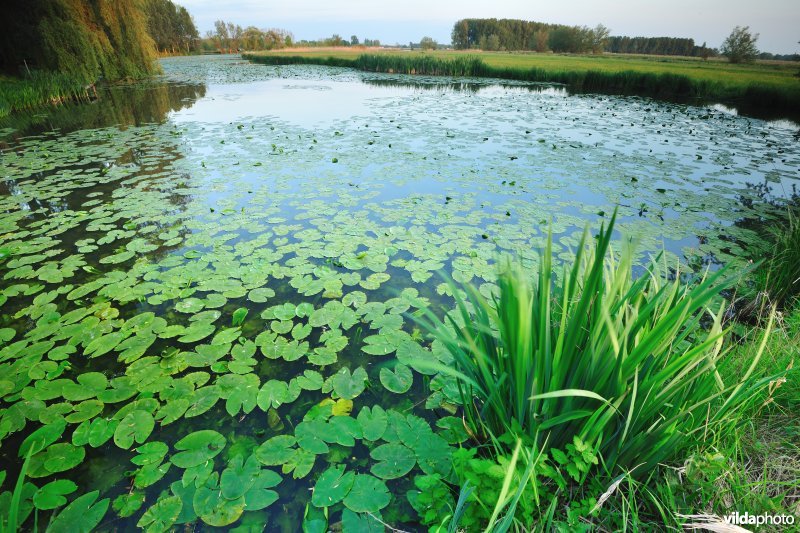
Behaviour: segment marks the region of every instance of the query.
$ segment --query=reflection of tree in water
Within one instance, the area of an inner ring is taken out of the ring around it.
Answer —
[[[38,113],[13,114],[0,120],[0,128],[10,128],[15,130],[11,137],[17,138],[57,129],[63,134],[78,129],[100,128],[113,125],[126,126],[163,122],[169,112],[189,107],[205,95],[206,87],[202,84],[179,84],[159,82],[146,82],[134,84],[111,85],[100,88],[98,92],[99,99],[93,102],[69,104],[48,109]],[[0,141],[0,148],[6,148],[5,141]]]
[[[490,82],[477,80],[469,81],[455,81],[455,79],[444,81],[448,78],[422,76],[418,77],[405,76],[394,78],[387,77],[375,78],[365,77],[361,80],[367,85],[381,87],[387,87],[413,90],[418,89],[445,92],[463,92],[476,93],[486,89],[499,87],[505,89],[525,89],[531,92],[545,92],[566,93],[566,89],[557,85],[541,83],[504,83],[497,81]]]

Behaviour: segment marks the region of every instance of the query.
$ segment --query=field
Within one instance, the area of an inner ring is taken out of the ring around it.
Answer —
[[[366,55],[392,63],[407,62],[412,65],[433,59],[456,63],[467,59],[479,59],[487,76],[535,81],[549,81],[568,84],[572,89],[673,98],[698,98],[718,101],[793,117],[800,113],[800,78],[796,77],[798,66],[794,63],[773,61],[748,64],[731,64],[721,59],[703,60],[698,58],[631,55],[571,55],[443,50],[430,52],[356,48],[300,48],[245,54],[248,59],[267,63],[297,61],[308,63],[333,61],[354,66],[359,57]]]

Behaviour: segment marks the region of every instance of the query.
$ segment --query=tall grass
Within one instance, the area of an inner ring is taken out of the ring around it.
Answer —
[[[784,223],[770,226],[765,239],[769,245],[770,251],[769,257],[753,274],[756,289],[759,293],[768,295],[772,302],[790,308],[797,303],[800,296],[800,213],[795,207],[786,207],[786,218]]]
[[[674,100],[716,100],[746,109],[765,111],[771,110],[796,115],[800,112],[800,84],[791,83],[778,85],[752,81],[743,82],[724,78],[714,79],[669,71],[624,69],[608,70],[599,62],[597,68],[571,67],[569,63],[532,67],[520,65],[487,64],[480,56],[459,54],[446,57],[429,54],[378,53],[357,55],[332,52],[328,55],[244,54],[244,58],[257,63],[276,65],[299,64],[314,64],[354,68],[372,72],[501,78],[521,81],[565,84],[572,91],[646,96]]]
[[[75,99],[89,99],[90,91],[85,80],[78,76],[52,72],[38,71],[32,71],[25,78],[0,78],[0,118],[16,111],[30,109],[44,105]]]
[[[694,283],[683,282],[679,273],[667,279],[668,268],[655,260],[645,275],[633,279],[633,249],[626,247],[617,259],[610,249],[616,212],[607,228],[601,229],[595,244],[588,244],[585,233],[571,267],[565,265],[561,276],[554,276],[551,238],[542,254],[536,280],[520,267],[507,264],[498,281],[499,297],[488,300],[472,287],[464,286],[465,296],[456,296],[456,308],[442,321],[429,311],[422,321],[454,358],[453,368],[428,362],[428,366],[458,378],[467,423],[477,436],[514,434],[540,449],[563,449],[577,438],[591,445],[600,455],[609,474],[632,470],[643,475],[658,463],[678,456],[703,432],[730,423],[740,407],[769,381],[753,377],[763,350],[763,343],[745,372],[726,384],[719,369],[726,364],[722,318],[725,306],[716,296],[736,281],[723,270],[709,274]]]

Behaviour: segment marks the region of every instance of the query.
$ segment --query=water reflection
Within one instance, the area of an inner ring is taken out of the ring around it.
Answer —
[[[507,90],[522,92],[531,92],[557,96],[565,96],[569,94],[566,87],[557,84],[508,82],[496,80],[483,80],[471,79],[466,81],[445,77],[411,76],[404,76],[396,78],[389,77],[373,78],[366,77],[362,80],[367,86],[401,88],[408,90],[420,90],[446,92],[463,92],[474,93],[490,91]]]
[[[79,129],[100,128],[110,126],[136,126],[149,123],[163,123],[167,118],[169,113],[192,106],[195,102],[206,95],[206,85],[198,83],[180,83],[158,81],[154,82],[122,84],[103,87],[98,90],[98,97],[97,101],[62,105],[37,112],[15,113],[0,120],[0,129],[9,128],[15,130],[10,137],[19,138],[38,132],[58,130],[63,134]],[[4,141],[0,141],[0,149],[8,146]]]

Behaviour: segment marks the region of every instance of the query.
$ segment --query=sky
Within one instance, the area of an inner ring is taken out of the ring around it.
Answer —
[[[314,40],[338,34],[347,39],[354,34],[361,38],[379,39],[383,44],[418,42],[422,36],[429,36],[441,43],[449,44],[451,30],[455,21],[464,18],[511,18],[572,25],[596,26],[599,22],[610,28],[613,35],[691,37],[699,45],[705,42],[711,47],[719,47],[734,26],[749,26],[752,32],[760,34],[757,45],[761,51],[776,53],[800,53],[800,0],[635,0],[489,0],[406,0],[389,2],[382,0],[175,0],[190,11],[201,34],[212,29],[215,20],[231,21],[244,27],[252,25],[262,28],[281,28],[292,32],[297,40]]]

